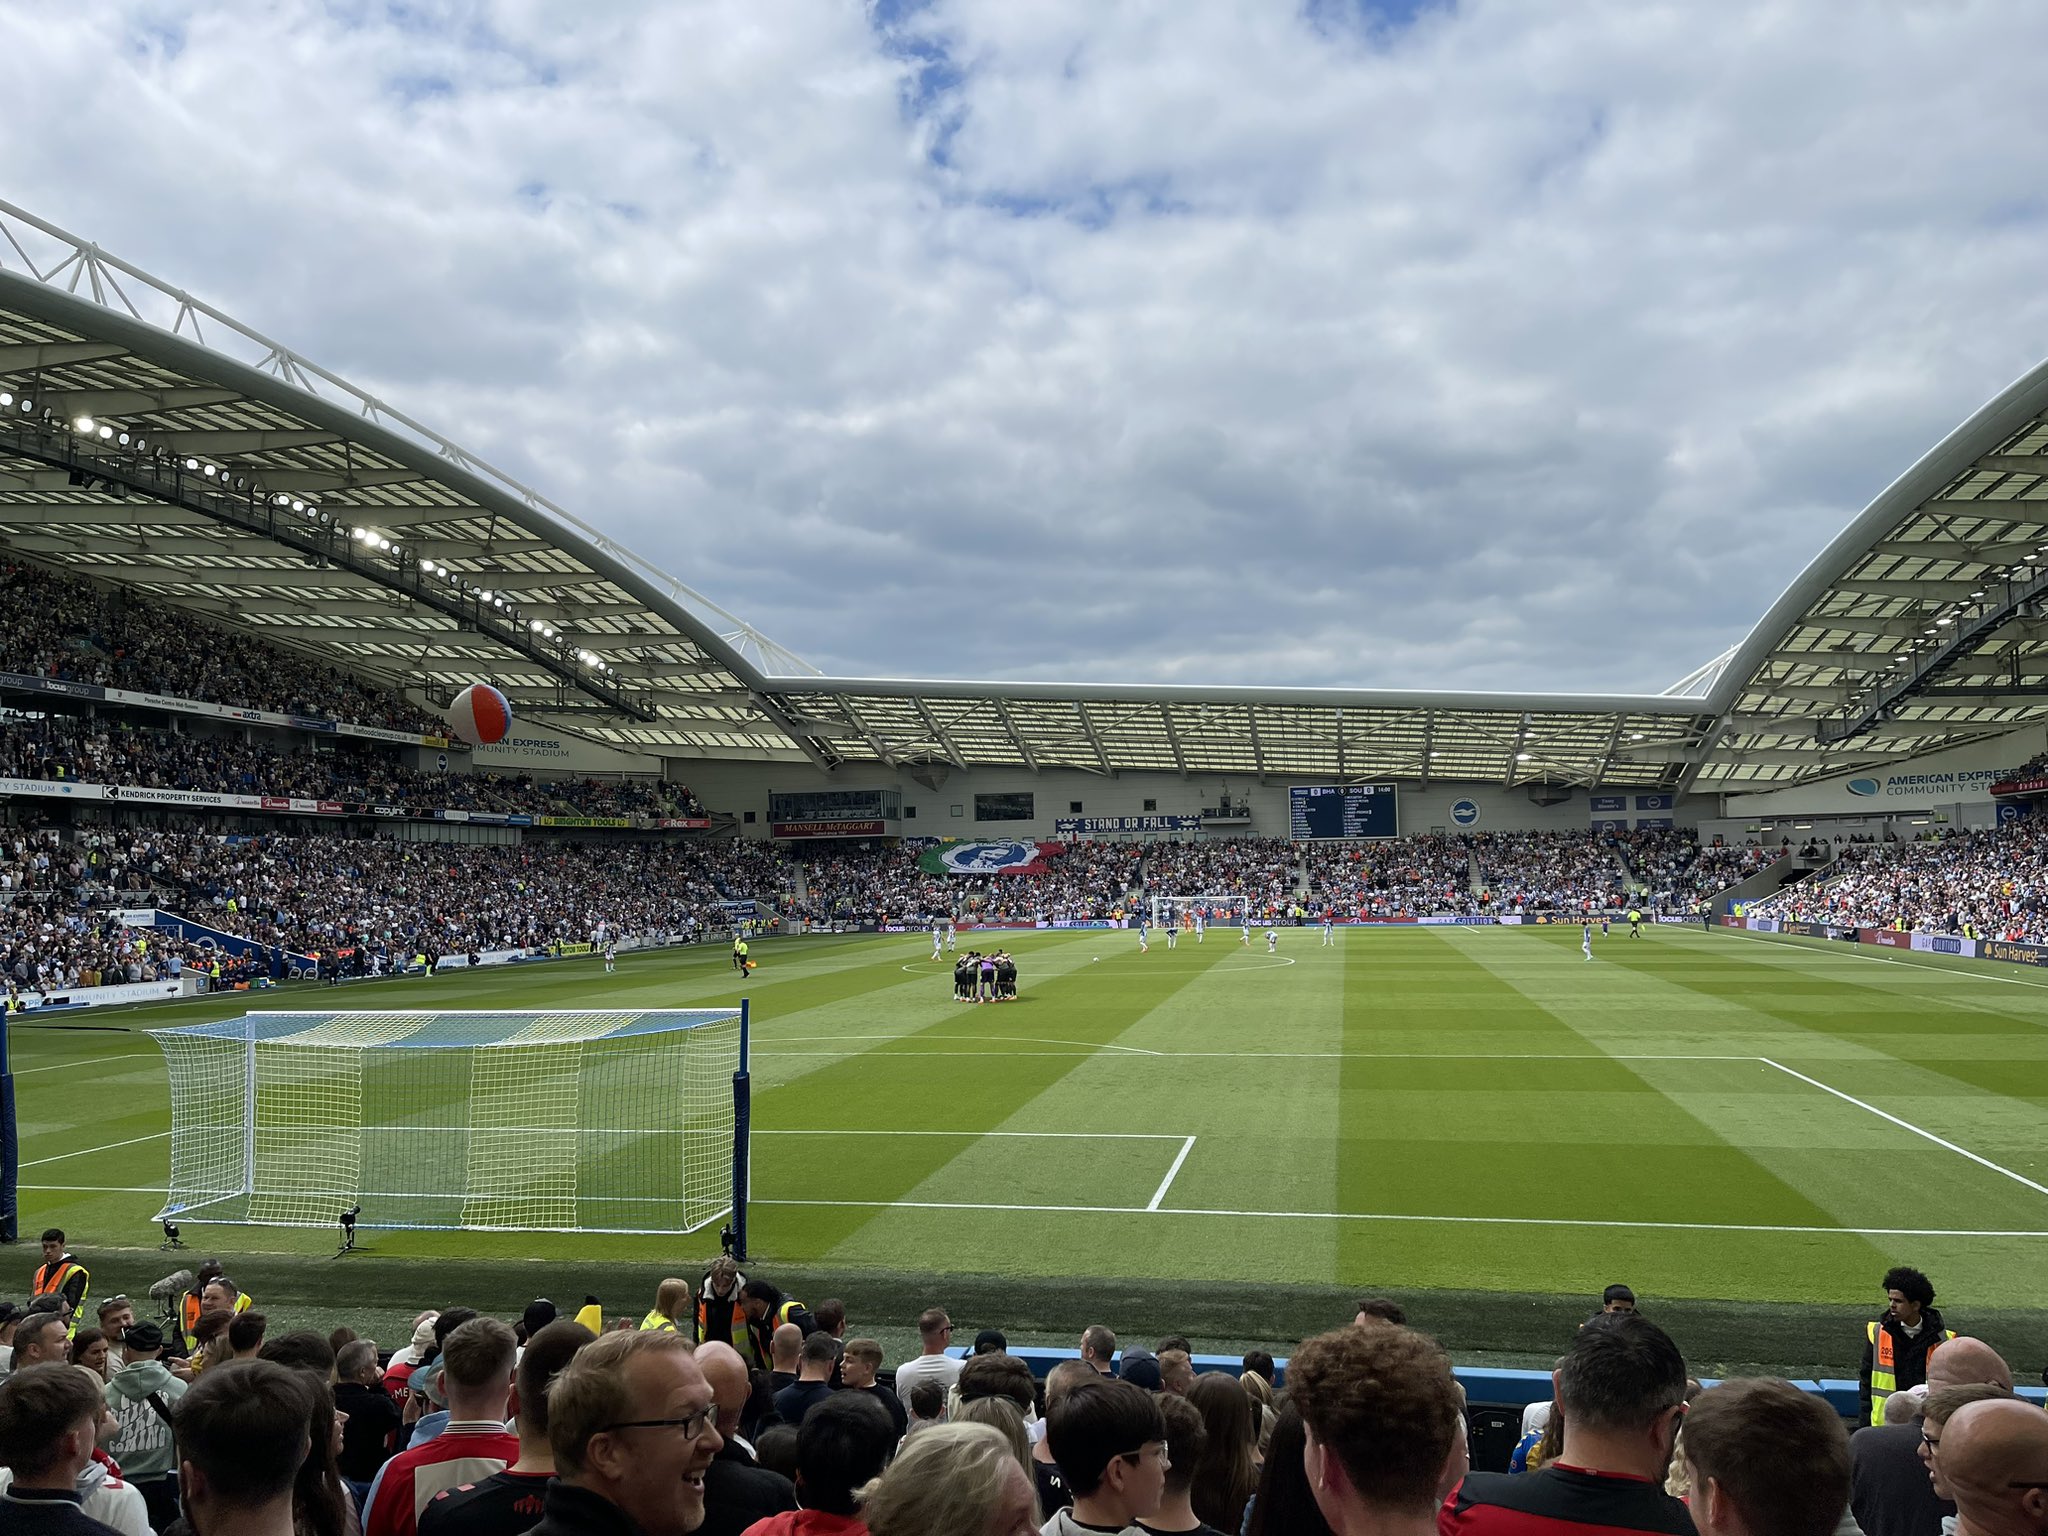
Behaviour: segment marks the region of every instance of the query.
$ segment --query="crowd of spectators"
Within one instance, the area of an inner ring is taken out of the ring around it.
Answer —
[[[1364,1298],[1349,1322],[1300,1342],[1281,1363],[1257,1348],[1225,1364],[1175,1334],[1146,1349],[1095,1323],[1042,1376],[992,1327],[961,1348],[944,1307],[917,1318],[918,1350],[895,1362],[839,1299],[807,1304],[723,1257],[698,1277],[661,1280],[645,1314],[588,1296],[573,1316],[541,1297],[510,1320],[452,1302],[417,1313],[398,1349],[344,1326],[323,1333],[257,1304],[213,1258],[149,1287],[161,1318],[143,1316],[125,1294],[89,1304],[84,1263],[49,1229],[30,1308],[0,1302],[0,1521],[30,1536],[524,1536],[1086,1536],[1097,1531],[1215,1536],[1552,1536],[1559,1530],[1674,1536],[2038,1536],[2048,1525],[2048,1416],[2015,1395],[2011,1368],[1987,1343],[1948,1332],[1924,1274],[1901,1265],[1885,1275],[1890,1303],[1868,1332],[1899,1347],[1874,1369],[1867,1347],[1856,1432],[1823,1397],[1779,1378],[1740,1378],[1702,1387],[1673,1337],[1620,1285],[1565,1342],[1548,1400],[1528,1404],[1514,1457],[1485,1440],[1446,1351],[1388,1298]]]
[[[1588,831],[1565,832],[1490,832],[1473,834],[1468,840],[1482,886],[1481,910],[1493,913],[1614,910],[1626,905],[1624,871],[1609,836]]]
[[[1471,852],[1465,837],[1428,834],[1396,843],[1335,846],[1303,845],[1302,864],[1307,905],[1315,913],[1334,907],[1340,914],[1379,917],[1417,916],[1438,913],[1465,915],[1479,911],[1478,899],[1471,887]]]
[[[207,734],[141,727],[102,717],[0,715],[0,777],[300,798],[351,803],[542,815],[667,818],[703,815],[701,806],[685,787],[650,780],[575,778],[539,781],[525,774],[423,772],[400,765],[388,750],[340,739],[288,749],[246,740],[232,731]]]
[[[2035,943],[2048,940],[2048,827],[2024,820],[1991,829],[1957,832],[1918,841],[1847,843],[1835,847],[1835,860],[1811,880],[1797,883],[1754,906],[1756,914],[1850,927],[1900,927],[1915,931]]]
[[[0,671],[438,736],[447,734],[446,723],[395,693],[304,655],[122,589],[103,588],[76,576],[23,563],[0,568]]]
[[[1282,839],[1247,837],[1145,845],[1142,875],[1145,898],[1156,896],[1225,896],[1246,898],[1253,914],[1276,914],[1296,901],[1300,845]]]

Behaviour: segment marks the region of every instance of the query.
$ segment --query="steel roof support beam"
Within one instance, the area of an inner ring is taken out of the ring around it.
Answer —
[[[199,514],[231,528],[259,535],[385,588],[409,595],[414,601],[494,637],[502,646],[539,664],[567,684],[631,716],[650,721],[658,717],[646,703],[632,699],[567,656],[546,648],[529,629],[466,592],[442,585],[409,561],[385,571],[372,563],[339,525],[295,523],[254,486],[243,492],[222,489],[215,479],[185,473],[180,460],[167,461],[132,453],[99,453],[67,427],[34,422],[0,428],[0,448],[30,459],[126,486],[141,496]]]
[[[1027,769],[1034,773],[1039,771],[1038,761],[1005,701],[996,696],[992,701],[1003,726]]]
[[[1073,705],[1087,740],[1091,745],[1098,759],[1099,771],[1105,776],[1112,776],[1112,764],[1105,744],[1097,729],[1086,701],[1076,700]]]
[[[1158,708],[1163,729],[1178,771],[1185,780],[1188,776],[1187,760],[1180,741],[1178,732],[1171,717],[1171,707],[1163,702]]]
[[[955,769],[965,771],[967,763],[958,746],[940,724],[927,703],[921,698],[915,701],[917,710],[935,742]]]

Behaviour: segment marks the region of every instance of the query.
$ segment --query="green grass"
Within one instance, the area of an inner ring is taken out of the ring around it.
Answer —
[[[1225,932],[1139,956],[1132,934],[1017,934],[1025,997],[1006,1007],[961,1007],[922,935],[788,941],[756,947],[753,1268],[810,1297],[846,1296],[856,1323],[901,1341],[920,1306],[944,1299],[960,1320],[1060,1342],[1099,1318],[1143,1339],[1180,1329],[1222,1347],[1283,1346],[1343,1316],[1360,1290],[1392,1293],[1461,1352],[1534,1360],[1549,1355],[1607,1281],[1628,1280],[1698,1361],[1814,1372],[1851,1365],[1884,1268],[1909,1261],[1932,1274],[1953,1322],[2000,1342],[2019,1366],[2048,1355],[2048,1326],[2027,1310],[2047,1222],[2048,985],[1999,967],[1880,959],[1850,950],[1661,927],[1637,942],[1615,934],[1584,964],[1574,930],[1353,930],[1324,950],[1312,929],[1286,931],[1277,963]],[[166,1271],[151,1223],[167,1175],[167,1087],[146,1028],[241,1012],[238,998],[16,1025],[24,1234],[61,1224],[95,1269],[95,1292],[139,1288]],[[352,1319],[395,1334],[398,1314],[458,1297],[512,1312],[531,1294],[602,1293],[615,1310],[638,1312],[662,1273],[691,1271],[715,1245],[693,1238],[364,1231],[367,1252],[334,1262],[327,1232],[188,1225],[187,1236],[223,1253],[276,1318]],[[587,962],[374,985],[342,994],[352,1007],[701,1007],[739,998],[722,951],[625,957],[611,979]],[[261,997],[252,1006],[328,1007],[334,992]]]

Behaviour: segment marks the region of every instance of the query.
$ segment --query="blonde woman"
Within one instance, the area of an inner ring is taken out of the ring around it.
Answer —
[[[1267,1452],[1274,1427],[1278,1417],[1273,1387],[1267,1378],[1255,1371],[1247,1370],[1240,1375],[1239,1382],[1253,1401],[1258,1429],[1257,1438],[1257,1453],[1262,1462]]]
[[[1031,1466],[1031,1444],[1023,1415],[1014,1401],[1005,1397],[979,1397],[959,1403],[949,1415],[949,1422],[982,1424],[998,1430],[1011,1445],[1021,1468],[1029,1475]]]
[[[984,1423],[938,1423],[911,1438],[883,1474],[864,1489],[861,1516],[871,1536],[1036,1536],[1040,1526],[1038,1505],[1030,1476],[1020,1467],[1015,1451],[1002,1431]]]

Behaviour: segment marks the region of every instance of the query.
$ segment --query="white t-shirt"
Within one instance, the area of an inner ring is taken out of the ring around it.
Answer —
[[[949,1391],[956,1382],[961,1371],[961,1361],[946,1355],[921,1355],[898,1366],[896,1372],[896,1391],[907,1410],[912,1389],[921,1382],[934,1380]]]

